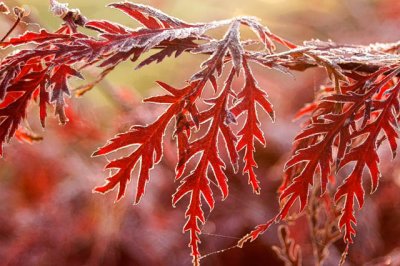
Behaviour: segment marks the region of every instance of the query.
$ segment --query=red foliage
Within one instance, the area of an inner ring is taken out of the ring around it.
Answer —
[[[367,76],[360,77],[349,85],[342,87],[343,94],[336,94],[322,98],[315,108],[309,125],[296,137],[295,141],[306,141],[311,144],[305,148],[295,147],[294,156],[286,163],[286,172],[297,165],[302,164],[292,177],[292,182],[280,193],[280,198],[283,203],[283,207],[278,215],[279,219],[285,218],[296,199],[300,199],[300,210],[304,209],[307,204],[309,192],[309,186],[313,186],[315,173],[319,173],[320,179],[321,193],[325,194],[333,166],[336,165],[336,172],[352,161],[356,162],[354,169],[337,190],[335,197],[337,202],[344,196],[346,199],[339,225],[345,227],[345,242],[352,243],[352,236],[356,233],[351,223],[356,223],[354,215],[354,200],[357,199],[360,209],[364,201],[364,191],[362,187],[362,177],[364,167],[368,167],[371,176],[372,186],[371,193],[376,190],[380,175],[378,167],[379,158],[377,152],[377,148],[381,142],[380,137],[381,130],[385,133],[390,144],[394,157],[397,146],[396,142],[398,135],[395,128],[398,115],[398,92],[399,84],[393,83],[392,79],[399,73],[400,69],[396,66],[391,68],[383,68],[377,72]],[[338,103],[343,104],[336,113],[331,111],[338,108]],[[383,73],[387,74],[384,78],[380,78]],[[336,148],[336,154],[332,151]]]
[[[29,45],[35,46],[8,55],[0,64],[0,142],[0,156],[3,144],[15,135],[21,139],[30,140],[29,136],[18,130],[22,120],[27,118],[29,104],[34,100],[38,101],[41,123],[44,128],[47,115],[47,105],[52,105],[61,124],[67,123],[65,96],[70,96],[69,78],[74,77],[83,78],[81,71],[90,66],[97,66],[102,69],[99,80],[86,86],[90,89],[120,63],[127,60],[136,61],[147,51],[158,48],[158,52],[139,62],[137,68],[186,52],[209,55],[208,59],[201,64],[201,69],[191,77],[184,88],[177,89],[162,82],[157,83],[170,94],[151,97],[146,102],[168,105],[167,109],[150,125],[133,125],[129,131],[117,135],[92,155],[99,156],[134,147],[133,151],[108,163],[105,168],[113,170],[103,186],[95,188],[96,192],[105,193],[118,187],[117,201],[123,197],[135,167],[139,168],[135,203],[139,203],[145,192],[145,188],[150,179],[150,170],[164,158],[163,141],[169,124],[173,123],[178,157],[174,177],[181,182],[171,200],[174,206],[186,195],[190,197],[185,216],[187,220],[183,230],[189,232],[191,251],[194,263],[198,263],[201,257],[199,250],[201,227],[206,222],[202,201],[212,210],[215,204],[211,183],[220,190],[223,200],[229,195],[226,168],[228,160],[236,173],[241,159],[244,163],[242,173],[246,174],[254,192],[260,194],[260,184],[255,172],[257,165],[254,155],[257,141],[265,146],[266,140],[262,132],[257,109],[258,104],[274,121],[275,113],[265,91],[261,89],[251,68],[253,62],[272,69],[288,72],[292,69],[303,70],[311,66],[324,67],[334,87],[325,87],[319,98],[298,112],[298,116],[312,115],[302,132],[295,138],[292,157],[285,165],[285,178],[280,190],[281,208],[278,215],[265,224],[259,226],[239,243],[256,238],[273,224],[287,217],[292,206],[299,199],[301,212],[308,204],[311,189],[318,175],[322,194],[326,193],[338,171],[354,161],[354,169],[336,190],[335,199],[337,205],[345,198],[339,222],[340,229],[344,227],[344,239],[347,244],[352,243],[355,232],[354,204],[357,199],[360,209],[364,201],[363,177],[364,167],[369,170],[373,192],[378,186],[380,176],[378,148],[384,140],[388,141],[394,157],[397,149],[398,130],[397,123],[400,115],[399,98],[399,65],[387,59],[395,49],[391,47],[336,47],[331,43],[310,42],[310,46],[297,46],[272,33],[254,18],[242,17],[208,23],[187,23],[148,6],[125,2],[110,4],[142,24],[143,28],[133,29],[105,20],[89,20],[77,12],[52,0],[52,11],[63,18],[64,24],[54,33],[41,29],[39,33],[29,32],[0,44],[2,48]],[[243,25],[250,28],[258,38],[242,42],[239,29]],[[208,36],[209,30],[226,26],[228,30],[220,40]],[[78,25],[99,33],[94,37],[78,32]],[[223,157],[218,140],[222,136],[229,159]],[[245,118],[237,133],[232,127],[241,115]],[[242,74],[245,83],[240,89],[234,88],[234,83]],[[215,98],[205,97],[208,84],[214,90]],[[275,54],[275,44],[281,44],[287,51]],[[262,44],[260,49],[248,49],[251,44]],[[224,65],[232,64],[230,72],[224,73]],[[376,64],[367,64],[370,57],[374,58]],[[224,84],[220,87],[222,77],[226,77]]]

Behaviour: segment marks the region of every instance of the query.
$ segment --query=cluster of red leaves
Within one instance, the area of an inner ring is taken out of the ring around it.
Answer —
[[[99,80],[87,85],[86,89],[92,87],[120,63],[127,60],[136,61],[147,51],[155,48],[159,51],[138,63],[138,68],[184,52],[209,55],[199,71],[192,76],[184,88],[177,89],[162,82],[157,83],[170,94],[150,98],[144,101],[168,105],[166,111],[151,124],[142,126],[135,125],[127,132],[119,134],[95,152],[94,156],[104,155],[134,146],[134,151],[107,164],[106,168],[113,170],[105,185],[94,190],[104,193],[118,187],[117,201],[123,197],[135,166],[139,169],[135,202],[139,202],[150,179],[150,170],[163,158],[163,139],[169,124],[174,123],[178,160],[175,171],[175,179],[181,182],[172,200],[174,206],[186,195],[191,198],[185,215],[187,220],[183,230],[189,232],[194,264],[199,262],[200,225],[205,223],[202,201],[206,202],[209,208],[213,209],[215,203],[211,183],[221,191],[223,200],[228,196],[228,186],[225,171],[227,162],[222,156],[218,139],[222,136],[233,171],[238,171],[240,158],[244,161],[243,174],[247,175],[254,192],[259,194],[260,186],[255,171],[257,164],[254,158],[256,140],[265,146],[266,141],[261,129],[256,106],[260,106],[274,121],[274,112],[265,92],[259,87],[251,69],[251,61],[267,67],[287,71],[285,59],[301,59],[304,66],[311,63],[324,67],[335,82],[335,89],[327,90],[329,94],[308,107],[303,113],[311,113],[311,118],[305,129],[295,139],[294,155],[287,163],[285,169],[286,175],[280,196],[282,207],[278,215],[266,224],[260,226],[249,235],[253,240],[276,220],[285,219],[296,200],[300,199],[301,211],[307,204],[310,188],[314,183],[314,176],[319,175],[322,194],[326,191],[334,170],[338,171],[355,160],[355,167],[337,190],[335,197],[336,203],[346,197],[339,226],[345,228],[345,241],[350,244],[355,231],[354,203],[355,199],[362,206],[364,198],[362,183],[363,170],[366,166],[371,174],[372,192],[377,188],[379,176],[377,148],[386,137],[394,154],[397,147],[397,122],[399,115],[398,91],[400,87],[396,77],[400,71],[398,66],[383,67],[368,75],[360,75],[354,71],[342,73],[339,67],[328,60],[293,44],[273,34],[252,17],[243,17],[208,23],[187,23],[148,6],[124,2],[109,5],[122,11],[140,23],[144,27],[133,29],[104,20],[89,20],[76,11],[52,0],[52,11],[64,20],[62,27],[54,33],[42,30],[38,33],[29,32],[0,44],[2,48],[23,45],[34,45],[34,49],[28,48],[14,52],[0,62],[0,117],[0,140],[2,144],[15,135],[22,120],[26,118],[28,106],[32,100],[38,102],[40,109],[40,117],[43,127],[47,116],[47,106],[52,104],[62,125],[68,121],[65,111],[65,96],[70,96],[69,77],[83,78],[81,71],[90,66],[97,66],[103,70]],[[248,26],[257,36],[258,40],[242,41],[240,37],[240,25]],[[215,39],[207,34],[209,30],[225,26],[229,29],[221,39]],[[280,57],[274,55],[275,42],[291,50]],[[94,37],[78,32],[78,26],[97,31],[99,36]],[[231,68],[222,87],[219,80],[223,75],[223,66],[231,63]],[[231,128],[240,116],[244,116],[242,128],[237,132]],[[206,98],[204,93],[209,83],[214,92],[216,98]],[[233,84],[242,74],[245,84],[240,88],[234,88]],[[245,49],[248,44],[262,44],[262,48],[256,51]],[[350,79],[348,85],[339,84],[346,79]],[[243,159],[238,153],[244,149]],[[204,110],[200,107],[205,104],[209,107]]]
[[[185,88],[176,89],[162,82],[157,82],[161,87],[168,91],[169,95],[153,97],[145,101],[170,105],[168,109],[152,124],[145,126],[134,126],[127,132],[118,135],[105,146],[97,150],[93,156],[104,155],[129,146],[137,145],[135,151],[128,155],[110,162],[105,168],[117,170],[107,180],[105,185],[94,190],[104,193],[118,186],[118,200],[124,195],[133,170],[137,164],[140,170],[138,178],[135,203],[139,202],[144,193],[146,184],[150,180],[149,171],[161,160],[163,153],[163,139],[167,127],[175,117],[175,134],[179,158],[176,170],[176,179],[182,179],[181,183],[173,197],[174,206],[186,194],[190,194],[190,202],[186,213],[187,221],[183,231],[190,231],[192,254],[196,262],[200,256],[198,248],[200,230],[199,223],[205,222],[201,201],[203,197],[210,208],[214,208],[214,199],[211,187],[212,179],[208,171],[212,169],[216,183],[224,199],[228,194],[227,178],[224,172],[226,165],[218,150],[218,139],[219,133],[224,138],[232,166],[237,170],[239,157],[238,152],[245,148],[243,172],[247,174],[254,191],[259,194],[260,187],[254,169],[257,165],[254,159],[255,139],[265,145],[265,140],[257,117],[256,104],[260,105],[273,119],[274,113],[265,93],[258,86],[250,67],[239,31],[240,25],[249,26],[257,35],[269,54],[275,49],[273,40],[290,47],[295,46],[271,33],[254,19],[246,17],[209,23],[190,24],[169,16],[148,6],[124,2],[109,5],[124,12],[141,23],[145,27],[134,30],[108,21],[89,21],[74,10],[70,10],[54,1],[52,10],[64,18],[65,24],[53,34],[42,29],[39,33],[29,32],[0,44],[4,47],[31,44],[36,45],[35,49],[21,50],[5,58],[1,64],[1,92],[0,96],[3,100],[0,112],[4,119],[1,124],[1,142],[8,140],[14,135],[22,119],[26,118],[27,108],[32,98],[39,102],[42,125],[45,126],[46,106],[52,103],[61,123],[67,123],[64,97],[71,95],[67,81],[72,76],[83,78],[80,71],[89,65],[95,65],[104,69],[102,77],[122,61],[129,59],[135,61],[148,50],[156,48],[160,51],[139,63],[138,67],[162,60],[174,53],[176,57],[184,51],[211,55],[203,64],[200,71],[193,75]],[[221,40],[216,40],[205,34],[208,30],[224,26],[229,26],[227,33]],[[223,66],[232,61],[232,68],[223,88],[219,88],[217,79],[222,75]],[[237,96],[232,87],[232,82],[243,71],[246,83]],[[236,133],[230,128],[230,123],[236,123],[236,118],[247,113],[243,129]],[[218,94],[217,98],[205,99],[200,97],[208,82]],[[100,32],[98,38],[91,37],[78,32],[76,27],[81,24],[85,27]],[[199,154],[198,163],[190,174],[184,176],[184,170],[190,161]],[[207,132],[199,139],[191,139],[191,133],[207,127]],[[196,102],[199,98],[211,108],[200,111]]]
[[[370,175],[371,194],[377,189],[380,177],[378,148],[386,139],[392,152],[393,159],[396,155],[398,135],[398,123],[400,115],[400,106],[399,99],[400,83],[397,77],[400,72],[400,67],[397,65],[382,68],[372,74],[364,75],[348,72],[349,84],[341,87],[341,93],[335,93],[334,88],[323,88],[320,99],[308,105],[299,112],[298,117],[306,115],[311,116],[304,129],[295,138],[292,158],[285,165],[285,178],[280,188],[281,209],[278,215],[263,225],[258,226],[248,237],[254,240],[260,234],[269,228],[274,221],[278,221],[287,217],[290,209],[299,198],[300,204],[300,212],[304,210],[308,203],[311,189],[314,185],[314,176],[318,177],[322,196],[326,193],[328,184],[335,184],[335,177],[342,168],[354,162],[354,166],[341,185],[337,187],[334,197],[336,204],[340,204],[342,198],[345,198],[339,221],[339,227],[344,229],[344,239],[347,244],[353,243],[353,237],[356,233],[354,226],[357,222],[355,216],[355,200],[360,208],[363,206],[364,200],[363,176],[365,167]]]
[[[354,168],[341,185],[337,189],[334,200],[338,203],[342,198],[346,198],[339,223],[339,227],[345,227],[345,233],[344,238],[347,243],[352,243],[352,236],[356,234],[353,226],[356,222],[354,214],[354,204],[357,199],[360,209],[364,202],[364,193],[362,177],[364,168],[368,168],[371,179],[371,194],[377,189],[379,180],[381,175],[378,166],[379,161],[378,148],[386,138],[392,151],[394,159],[396,154],[398,134],[399,100],[398,100],[400,85],[396,77],[400,70],[399,66],[394,66],[381,69],[375,73],[365,76],[350,76],[349,78],[354,80],[347,86],[342,86],[342,94],[334,94],[322,98],[316,105],[312,113],[311,122],[295,139],[295,144],[306,141],[307,147],[296,146],[293,157],[286,163],[285,172],[291,171],[292,181],[281,193],[280,198],[284,205],[279,215],[281,219],[286,217],[289,209],[297,198],[300,198],[301,210],[307,205],[309,187],[314,184],[314,177],[318,172],[320,180],[321,194],[325,194],[333,168],[337,172],[351,162],[355,162]]]
[[[260,189],[254,170],[257,165],[254,159],[254,144],[255,138],[265,145],[265,140],[257,116],[256,107],[257,103],[273,117],[273,111],[265,93],[259,88],[250,68],[239,34],[240,24],[248,25],[257,33],[269,51],[275,48],[269,36],[273,36],[283,44],[287,44],[254,21],[248,18],[241,18],[228,22],[194,25],[181,22],[169,23],[167,21],[179,21],[162,14],[146,12],[147,18],[151,23],[142,19],[144,10],[134,9],[134,5],[125,4],[123,10],[140,21],[150,30],[157,26],[158,31],[165,32],[170,39],[178,33],[185,37],[173,46],[165,44],[161,51],[140,63],[139,67],[153,61],[159,61],[174,51],[179,54],[186,46],[180,47],[194,40],[211,39],[203,35],[204,30],[227,24],[231,27],[221,40],[208,42],[191,49],[192,53],[210,53],[209,59],[202,64],[202,69],[192,76],[187,86],[179,90],[159,81],[161,87],[168,91],[169,95],[155,96],[144,101],[170,105],[169,108],[153,124],[146,126],[135,126],[128,132],[119,134],[106,145],[94,153],[95,156],[102,155],[133,145],[138,145],[135,151],[129,155],[110,162],[105,168],[117,169],[104,186],[96,188],[96,191],[104,193],[119,185],[118,200],[124,195],[131,173],[140,160],[140,168],[135,203],[139,202],[144,193],[146,184],[149,180],[149,171],[162,159],[162,141],[168,124],[175,118],[175,136],[177,141],[178,159],[175,178],[182,180],[172,200],[174,206],[186,193],[190,195],[189,207],[186,212],[187,222],[183,229],[190,232],[190,244],[194,261],[198,261],[200,254],[198,248],[200,230],[199,223],[205,224],[204,212],[201,206],[203,198],[210,208],[214,209],[214,197],[210,184],[213,183],[220,189],[223,199],[228,196],[227,178],[224,172],[226,165],[218,149],[218,135],[221,134],[225,142],[231,164],[237,170],[239,157],[238,152],[246,147],[244,173],[248,174],[253,190],[258,194]],[[203,102],[210,106],[207,110],[199,111],[197,101],[200,97],[208,81],[216,92],[220,91],[216,98],[208,99],[200,98]],[[237,96],[232,88],[233,79],[243,70],[246,83]],[[247,113],[247,118],[242,130],[238,133],[233,132],[230,126],[242,113]],[[223,65],[231,61],[232,67],[223,87],[219,88],[217,78],[221,76]],[[200,156],[196,165],[190,173],[183,177],[185,168],[196,155]],[[191,140],[191,134],[207,126],[207,131],[202,137]],[[210,168],[213,173],[215,183],[209,173]],[[235,99],[236,104],[231,104],[230,98]],[[198,38],[191,32],[192,30],[202,38]]]

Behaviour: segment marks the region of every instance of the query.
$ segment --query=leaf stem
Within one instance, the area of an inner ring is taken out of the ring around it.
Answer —
[[[0,41],[1,42],[3,42],[14,30],[17,26],[21,20],[22,16],[18,16],[17,19],[13,25],[9,30]]]

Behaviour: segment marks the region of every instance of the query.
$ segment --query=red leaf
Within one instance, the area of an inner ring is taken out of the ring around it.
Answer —
[[[120,3],[115,3],[108,5],[121,10],[138,21],[144,26],[150,29],[170,28],[177,27],[185,27],[190,25],[176,18],[169,16],[162,12],[149,6],[138,4],[131,3],[127,2]]]
[[[119,134],[103,147],[98,149],[92,156],[102,155],[137,144],[138,148],[128,156],[112,161],[105,167],[108,169],[117,169],[117,172],[107,179],[107,183],[103,186],[95,188],[95,191],[103,193],[107,192],[118,185],[119,189],[117,200],[121,199],[125,193],[126,187],[131,177],[131,173],[135,166],[140,161],[140,171],[135,201],[135,204],[139,202],[145,191],[145,186],[149,179],[149,171],[161,160],[163,152],[162,143],[165,130],[168,124],[171,120],[180,110],[180,101],[185,91],[191,89],[190,85],[182,90],[177,90],[164,83],[159,82],[160,86],[164,88],[174,95],[168,95],[146,100],[161,103],[170,103],[171,105],[166,112],[162,115],[152,124],[144,127],[140,126],[136,126],[126,133]]]
[[[204,213],[201,207],[201,199],[203,198],[207,203],[211,210],[214,208],[214,200],[210,184],[210,178],[208,175],[208,168],[212,169],[216,183],[222,194],[223,199],[227,198],[228,192],[227,178],[224,172],[225,165],[219,155],[218,146],[218,134],[222,133],[228,146],[233,146],[234,139],[226,138],[227,133],[230,137],[234,136],[229,134],[230,131],[225,123],[225,119],[227,115],[227,109],[226,107],[229,94],[231,90],[231,84],[235,73],[234,69],[232,69],[223,89],[217,98],[208,102],[213,106],[200,114],[200,123],[202,124],[210,120],[210,125],[206,134],[201,138],[190,143],[182,162],[179,163],[183,169],[192,157],[200,153],[200,158],[197,165],[193,171],[182,179],[181,183],[173,197],[173,205],[180,201],[184,195],[190,194],[190,201],[189,206],[186,212],[187,222],[183,231],[189,231],[191,239],[190,244],[192,251],[192,255],[196,261],[199,256],[198,248],[200,228],[197,221],[205,224]],[[237,155],[235,151],[231,150],[231,160],[237,160]],[[178,177],[180,177],[180,172],[178,168]],[[236,162],[232,161],[233,165]]]
[[[28,104],[34,92],[43,81],[44,83],[44,75],[41,73],[33,72],[23,78],[9,87],[9,91],[6,95],[4,100],[0,106],[0,116],[2,119],[0,123],[0,156],[3,156],[2,147],[3,143],[10,140],[10,139],[15,133],[21,121],[26,118]]]
[[[50,102],[55,104],[55,112],[59,117],[60,123],[64,124],[68,121],[65,115],[64,107],[65,103],[64,98],[64,94],[70,97],[70,91],[67,84],[67,81],[70,76],[74,76],[83,79],[80,73],[71,67],[67,65],[61,65],[55,69],[50,79],[50,83],[52,86],[52,90]]]
[[[230,110],[235,117],[238,117],[245,112],[247,112],[247,116],[245,124],[238,134],[240,138],[236,148],[238,152],[246,148],[244,159],[245,165],[242,173],[247,173],[249,178],[249,184],[251,184],[254,192],[258,194],[260,190],[259,182],[254,171],[257,166],[254,157],[255,147],[254,143],[256,139],[262,144],[265,145],[265,139],[261,130],[256,109],[256,103],[258,103],[270,116],[273,121],[274,119],[274,112],[271,105],[266,98],[268,96],[259,87],[250,69],[247,61],[243,59],[243,67],[245,75],[245,86],[239,94],[238,97],[238,103]]]
[[[39,33],[33,32],[27,32],[20,36],[13,38],[12,37],[9,41],[0,43],[0,47],[5,48],[9,46],[14,46],[26,44],[32,44],[30,43],[38,44],[58,39],[67,38],[71,37],[70,36],[65,34],[54,33],[50,33],[45,30],[41,29]]]

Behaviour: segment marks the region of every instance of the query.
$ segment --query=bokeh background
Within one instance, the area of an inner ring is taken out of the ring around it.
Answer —
[[[205,58],[201,56],[184,55],[176,59],[168,59],[157,65],[152,65],[136,71],[130,62],[122,64],[101,84],[81,98],[74,98],[69,101],[68,115],[71,123],[60,127],[55,118],[49,120],[45,132],[39,126],[37,110],[33,107],[26,126],[44,139],[31,145],[13,139],[5,148],[5,157],[0,162],[0,265],[190,265],[191,260],[187,246],[188,236],[181,233],[184,222],[185,201],[175,208],[171,207],[171,196],[178,184],[173,180],[174,159],[173,140],[168,136],[166,140],[166,159],[151,172],[152,177],[142,202],[137,206],[133,205],[134,184],[130,185],[124,199],[114,205],[115,191],[102,196],[91,192],[94,187],[102,184],[107,174],[103,169],[106,158],[90,158],[91,153],[113,135],[127,129],[135,123],[149,123],[162,112],[162,107],[141,103],[142,98],[160,92],[153,81],[158,80],[181,87]],[[367,44],[377,42],[391,42],[400,40],[400,0],[218,0],[189,1],[185,0],[152,0],[136,2],[150,5],[189,22],[211,21],[241,15],[257,16],[275,33],[295,43],[311,39],[332,40],[339,43]],[[229,173],[230,195],[226,201],[217,203],[203,230],[201,252],[205,254],[228,248],[253,227],[268,220],[277,210],[276,190],[281,182],[283,165],[290,155],[291,141],[299,128],[300,122],[293,123],[292,119],[297,110],[313,98],[314,93],[325,80],[322,70],[311,69],[304,73],[295,73],[293,77],[255,67],[260,84],[268,93],[277,111],[277,122],[273,125],[263,116],[263,127],[268,143],[266,148],[259,147],[256,158],[259,165],[258,174],[262,182],[261,196],[254,195],[247,183],[247,179],[239,174]],[[362,211],[358,213],[358,234],[345,265],[379,265],[389,256],[393,265],[400,265],[400,192],[400,166],[398,160],[392,161],[384,152],[382,164],[384,174],[378,191],[367,199]],[[209,256],[202,260],[203,265],[283,265],[271,248],[278,240],[275,226],[258,240],[245,246]],[[122,13],[104,6],[112,1],[99,0],[93,1],[69,0],[70,8],[79,8],[86,17],[112,20],[135,28],[138,24]],[[48,1],[43,0],[3,1],[9,6],[23,6],[31,11],[29,20],[48,29],[56,29],[61,20],[50,15]],[[304,265],[312,265],[312,249],[305,220],[299,219],[290,231],[302,247]],[[339,241],[329,249],[330,255],[324,265],[337,265],[344,247]],[[7,32],[13,22],[1,16],[0,37]],[[99,72],[95,70],[85,73],[88,80],[93,79]],[[29,25],[27,29],[38,30],[38,25]],[[0,51],[0,56],[4,56],[6,51]]]

